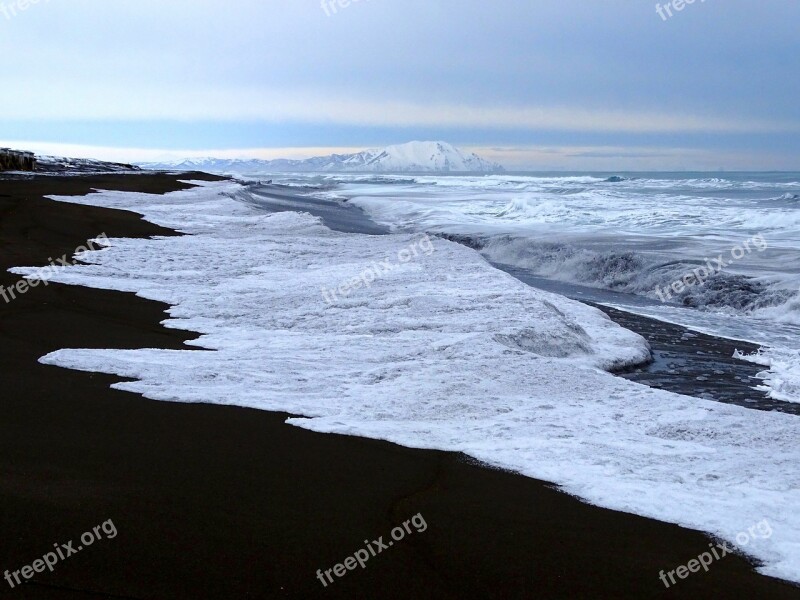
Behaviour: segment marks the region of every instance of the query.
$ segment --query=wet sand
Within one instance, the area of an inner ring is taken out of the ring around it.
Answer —
[[[0,379],[3,414],[0,425],[0,571],[15,570],[110,518],[120,533],[115,539],[98,542],[14,590],[0,579],[0,598],[62,599],[117,598],[165,599],[310,598],[800,598],[800,589],[756,574],[745,559],[729,556],[667,590],[657,576],[691,560],[707,549],[709,540],[702,534],[659,522],[586,505],[544,483],[480,466],[458,454],[415,450],[372,440],[314,433],[285,425],[285,415],[227,406],[160,403],[108,388],[118,378],[39,365],[37,358],[58,348],[180,348],[193,334],[161,327],[167,306],[127,294],[50,283],[0,305]],[[142,174],[35,178],[0,181],[0,284],[9,287],[20,279],[5,270],[12,266],[43,265],[98,235],[138,237],[172,234],[132,213],[48,201],[43,194],[84,195],[94,187],[162,193],[184,187],[175,176]],[[315,574],[338,563],[419,512],[429,529],[411,535],[324,589]]]

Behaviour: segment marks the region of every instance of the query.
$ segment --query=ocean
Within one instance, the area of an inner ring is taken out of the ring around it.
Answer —
[[[764,345],[764,351],[750,359],[766,367],[760,388],[774,400],[800,403],[800,173],[511,173],[499,175],[269,175],[273,183],[297,188],[307,195],[361,207],[377,223],[394,232],[426,232],[439,234],[475,247],[492,263],[524,270],[535,285],[564,296],[595,302],[680,325],[705,333]]]

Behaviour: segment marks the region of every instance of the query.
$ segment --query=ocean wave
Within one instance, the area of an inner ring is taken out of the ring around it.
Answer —
[[[538,189],[545,189],[551,186],[589,185],[602,183],[606,182],[607,177],[585,176],[546,176],[524,175],[488,175],[478,177],[437,175],[433,176],[419,176],[416,181],[421,184],[433,184],[445,187],[478,189],[505,188],[509,187],[523,189],[530,187]]]
[[[329,184],[349,184],[372,185],[410,185],[418,182],[414,177],[390,174],[389,175],[371,174],[355,174],[337,173],[335,174],[323,174],[312,176],[310,178],[317,178]]]
[[[800,320],[800,293],[747,276],[723,271],[713,275],[705,283],[686,286],[678,294],[669,288],[706,263],[688,261],[658,262],[638,253],[629,251],[613,251],[599,252],[564,243],[552,242],[537,242],[527,238],[508,236],[480,237],[461,236],[457,239],[449,237],[478,249],[493,262],[524,268],[540,276],[561,281],[641,296],[700,309],[726,310],[734,313],[771,315],[779,314],[787,321]]]
[[[740,180],[715,177],[678,179],[662,178],[649,178],[644,177],[625,179],[622,183],[630,183],[638,188],[663,189],[679,190],[684,189],[693,189],[714,191],[727,190],[744,190],[753,191],[771,189],[776,185],[790,189],[800,189],[800,181],[772,182],[749,180]]]
[[[769,397],[781,401],[798,403],[800,396],[800,350],[767,348],[759,350],[757,353],[749,355],[737,351],[734,357],[766,367],[767,369],[759,373],[756,377],[764,383],[756,387],[759,391],[765,392]]]
[[[800,200],[800,194],[787,193],[773,200],[780,201],[790,201],[795,202],[799,200]]]

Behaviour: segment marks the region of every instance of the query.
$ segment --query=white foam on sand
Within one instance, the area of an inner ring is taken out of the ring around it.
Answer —
[[[754,354],[744,354],[737,351],[734,357],[767,367],[767,369],[759,373],[756,377],[764,383],[755,388],[764,392],[772,399],[787,402],[800,403],[800,350],[766,348],[760,350]]]
[[[166,326],[201,332],[194,345],[214,351],[63,349],[41,358],[42,363],[136,379],[114,386],[163,401],[229,404],[303,415],[288,421],[305,429],[382,439],[413,447],[460,451],[487,463],[562,485],[564,490],[597,505],[643,515],[708,532],[735,544],[737,534],[767,519],[774,534],[767,539],[751,540],[745,550],[765,563],[760,572],[800,582],[800,420],[791,415],[761,412],[654,390],[608,374],[601,369],[642,360],[649,353],[644,339],[617,326],[598,310],[534,289],[489,266],[476,251],[440,239],[433,240],[431,250],[402,263],[397,253],[420,241],[416,235],[369,236],[334,233],[310,215],[287,212],[269,215],[234,199],[240,188],[230,183],[204,184],[198,189],[158,196],[133,193],[106,192],[57,200],[133,210],[155,223],[192,234],[151,240],[111,239],[113,247],[81,256],[89,264],[43,274],[52,281],[126,291],[174,305]],[[356,277],[383,260],[393,265],[385,276],[329,304],[320,292]],[[14,270],[34,278],[39,268]]]

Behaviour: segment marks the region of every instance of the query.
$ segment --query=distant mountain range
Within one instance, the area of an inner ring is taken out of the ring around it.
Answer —
[[[505,171],[501,165],[487,161],[473,153],[466,153],[445,142],[415,142],[391,146],[381,149],[367,150],[353,154],[337,154],[300,160],[280,159],[272,160],[200,158],[161,163],[141,163],[142,168],[175,171],[200,171],[223,174],[242,174],[288,172],[468,172],[492,173]]]

